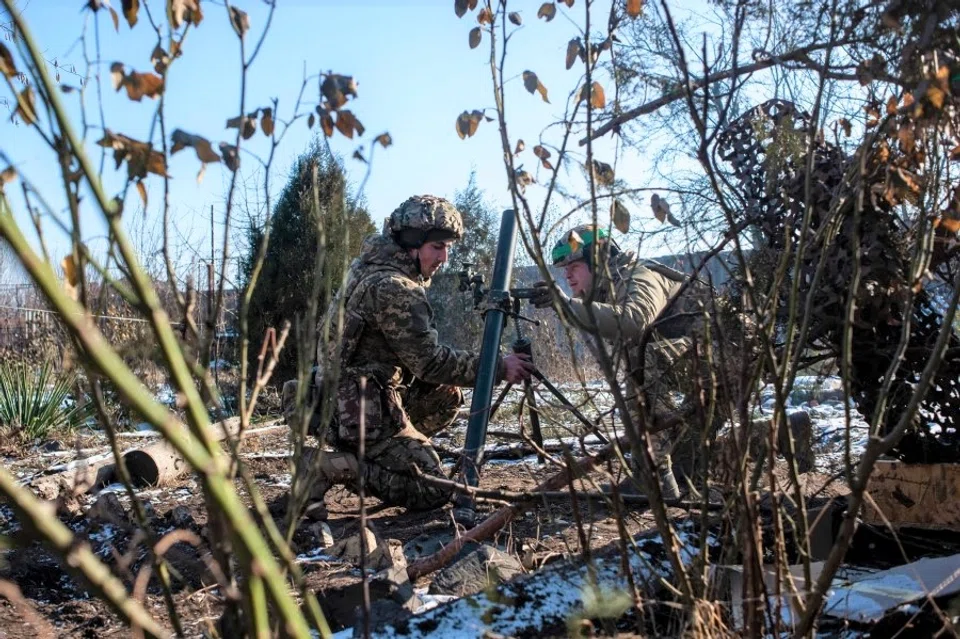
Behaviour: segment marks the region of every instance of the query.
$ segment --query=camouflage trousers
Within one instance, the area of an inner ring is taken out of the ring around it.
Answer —
[[[368,492],[386,503],[414,510],[439,508],[451,498],[451,491],[428,483],[419,478],[414,467],[422,474],[445,478],[439,457],[429,439],[454,423],[464,398],[459,387],[447,385],[432,385],[416,381],[408,387],[398,388],[381,384],[370,378],[362,395],[365,433],[365,484]],[[354,454],[358,453],[361,394],[359,379],[349,376],[342,381],[338,390],[337,403],[335,449]]]
[[[711,392],[711,376],[695,361],[690,339],[663,340],[648,346],[644,360],[644,375],[642,388],[628,375],[627,402],[633,422],[637,424],[641,418],[639,403],[642,392],[648,414],[647,423],[675,422],[670,427],[649,434],[654,461],[659,466],[671,467],[682,483],[682,477],[693,478],[706,462],[702,457],[704,439],[714,436],[726,418],[718,405],[711,408],[708,404],[701,406],[696,396],[698,388],[707,403]]]

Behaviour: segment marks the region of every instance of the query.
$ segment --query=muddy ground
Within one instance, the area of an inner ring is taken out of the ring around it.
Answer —
[[[23,529],[7,506],[0,507],[0,532],[13,540],[17,547],[6,552],[0,570],[4,590],[0,599],[0,637],[129,637],[130,632],[105,605],[89,596],[35,540],[33,533]],[[619,538],[618,521],[601,502],[582,503],[577,514],[566,501],[528,509],[491,541],[521,557],[529,571],[581,553],[581,539],[586,538],[593,552],[608,547]],[[129,522],[130,502],[122,486],[114,483],[95,494],[83,496],[61,508],[61,519],[90,546],[132,590],[143,568],[142,542]],[[173,579],[174,600],[186,637],[209,637],[221,616],[224,595],[204,558],[208,549],[204,542],[199,549],[180,541],[166,554],[177,573]],[[197,480],[185,475],[172,485],[137,493],[146,501],[154,532],[159,538],[177,529],[190,531],[207,541],[207,518]],[[2,451],[5,468],[23,480],[49,466],[108,450],[103,433],[87,432],[29,447],[9,445]],[[288,433],[284,427],[245,441],[242,456],[267,503],[276,505],[289,488]],[[375,498],[367,499],[369,522],[382,538],[400,540],[410,551],[419,540],[451,530],[451,507],[427,513],[414,513],[381,505]],[[311,587],[319,592],[353,579],[359,574],[354,566],[328,561],[315,538],[302,528],[294,538],[298,560]],[[557,471],[549,464],[540,464],[534,456],[517,460],[493,460],[484,467],[481,488],[515,491],[529,490]],[[348,492],[337,488],[328,494],[329,524],[337,540],[359,530],[359,500]],[[815,471],[802,475],[802,491],[820,503],[841,499],[846,489],[826,462]],[[160,622],[171,627],[156,577],[151,577],[145,593],[135,592]],[[623,524],[633,536],[654,528],[652,517],[644,507],[630,507]],[[437,441],[450,451],[462,446],[465,420],[461,420]],[[516,424],[516,413],[504,409],[499,426],[491,425],[491,433]],[[609,481],[603,470],[592,473],[584,489]],[[155,439],[133,436],[122,438],[123,449]],[[113,492],[123,508],[119,513],[103,507]],[[701,515],[675,508],[669,514],[677,520]],[[788,475],[782,460],[774,472],[785,485]],[[424,593],[431,578],[426,576],[413,585]],[[335,628],[351,624],[353,620],[330,620]],[[497,505],[480,505],[481,514],[495,510]],[[546,432],[547,437],[567,434],[560,429]],[[249,495],[240,487],[241,496],[249,503]],[[419,550],[424,555],[433,549],[425,546]],[[498,437],[492,434],[487,444],[495,443]],[[278,509],[275,521],[283,523]],[[102,503],[91,511],[98,498]]]

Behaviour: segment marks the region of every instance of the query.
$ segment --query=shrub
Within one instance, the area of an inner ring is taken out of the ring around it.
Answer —
[[[56,375],[50,363],[45,363],[35,370],[21,365],[0,364],[0,431],[6,434],[13,434],[25,440],[43,439],[54,433],[69,433],[86,424],[93,415],[92,403],[79,404],[71,395],[74,379],[73,375]]]

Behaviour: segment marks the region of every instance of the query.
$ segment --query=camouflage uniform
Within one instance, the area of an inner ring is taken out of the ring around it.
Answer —
[[[690,416],[693,408],[688,400],[681,405],[679,395],[693,391],[692,377],[695,371],[691,350],[693,332],[697,319],[695,315],[697,306],[692,295],[684,294],[664,313],[668,303],[686,279],[685,274],[655,262],[641,262],[630,252],[620,252],[607,259],[608,273],[601,269],[594,269],[594,296],[588,313],[586,299],[570,299],[570,307],[577,321],[587,327],[595,327],[597,334],[609,344],[613,361],[626,381],[627,401],[632,421],[636,424],[640,421],[639,406],[640,391],[644,393],[647,407],[656,416],[675,414]],[[672,455],[679,453],[686,463],[696,451],[695,438],[685,436],[674,427],[651,434],[655,458],[665,471],[672,462]],[[647,327],[656,322],[656,327],[651,332],[645,350],[641,354],[638,341]],[[592,342],[587,340],[588,348],[594,349]]]
[[[439,198],[420,196],[407,201],[386,221],[383,233],[366,237],[360,256],[351,263],[346,281],[327,313],[334,313],[344,299],[342,340],[330,345],[331,351],[317,354],[318,362],[340,361],[340,378],[336,392],[336,408],[326,439],[338,452],[325,454],[329,461],[320,466],[328,481],[319,481],[311,497],[314,502],[321,501],[331,482],[355,485],[361,402],[360,378],[367,378],[364,395],[366,491],[387,503],[416,510],[437,508],[449,500],[451,492],[419,480],[411,467],[415,465],[425,474],[443,477],[441,462],[429,439],[453,423],[464,400],[459,386],[473,386],[480,356],[478,352],[460,351],[439,343],[431,308],[425,292],[430,280],[421,277],[418,263],[398,243],[390,225],[402,220],[408,209],[412,215],[422,214],[424,206],[441,216],[451,204]],[[317,374],[319,386],[323,376],[322,368]]]

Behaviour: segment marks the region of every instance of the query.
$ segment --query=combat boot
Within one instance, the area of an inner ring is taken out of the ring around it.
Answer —
[[[309,521],[327,521],[328,513],[325,502],[325,495],[334,485],[344,485],[355,491],[358,484],[359,474],[356,456],[351,453],[324,451],[320,458],[315,477],[310,489],[303,516]],[[317,452],[315,448],[304,451],[304,463],[302,467],[305,471],[310,468]]]

